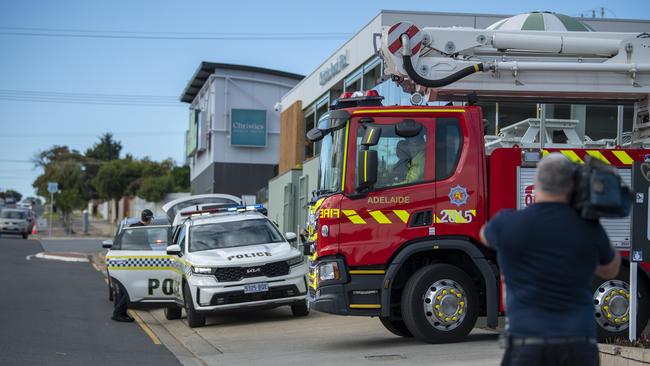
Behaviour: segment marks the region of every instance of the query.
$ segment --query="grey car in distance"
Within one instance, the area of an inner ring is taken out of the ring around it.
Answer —
[[[10,234],[21,235],[25,240],[30,235],[34,224],[34,218],[29,210],[5,208],[0,213],[0,234]]]

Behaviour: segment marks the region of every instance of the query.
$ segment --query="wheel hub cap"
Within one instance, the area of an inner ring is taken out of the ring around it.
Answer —
[[[596,321],[601,327],[610,332],[617,332],[626,329],[629,324],[629,288],[626,282],[618,280],[612,280],[603,283],[598,287],[594,293],[594,301]]]
[[[426,318],[433,327],[439,330],[448,331],[454,329],[460,325],[465,318],[467,305],[467,298],[464,290],[457,282],[447,279],[437,281],[430,286],[425,293],[423,299],[423,306]]]

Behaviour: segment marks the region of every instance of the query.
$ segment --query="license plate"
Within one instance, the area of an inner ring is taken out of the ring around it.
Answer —
[[[266,283],[255,283],[253,284],[245,285],[244,288],[244,293],[246,294],[264,292],[268,291],[268,284]]]

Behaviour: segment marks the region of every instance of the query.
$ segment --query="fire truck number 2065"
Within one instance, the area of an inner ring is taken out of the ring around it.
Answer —
[[[437,218],[436,222],[441,223],[447,223],[464,224],[471,223],[476,215],[476,209],[465,210],[461,210],[447,209],[445,210],[441,210],[440,214]]]

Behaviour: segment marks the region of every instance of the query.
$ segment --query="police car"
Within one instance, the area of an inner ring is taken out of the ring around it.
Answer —
[[[181,310],[185,309],[189,327],[204,326],[206,314],[222,310],[233,309],[271,308],[285,305],[290,306],[295,316],[304,316],[310,312],[306,298],[306,282],[307,266],[301,253],[288,242],[296,240],[295,233],[287,233],[283,236],[269,219],[260,212],[262,206],[244,206],[228,204],[207,204],[196,202],[191,205],[183,204],[175,207],[168,204],[163,207],[168,216],[174,215],[171,243],[164,252],[150,252],[145,255],[132,253],[125,254],[108,252],[107,259],[109,273],[124,286],[129,294],[130,305],[157,305],[165,308],[165,314],[168,319],[177,319],[181,317]],[[121,280],[114,276],[118,272],[123,273]],[[125,232],[138,228],[126,228]]]

